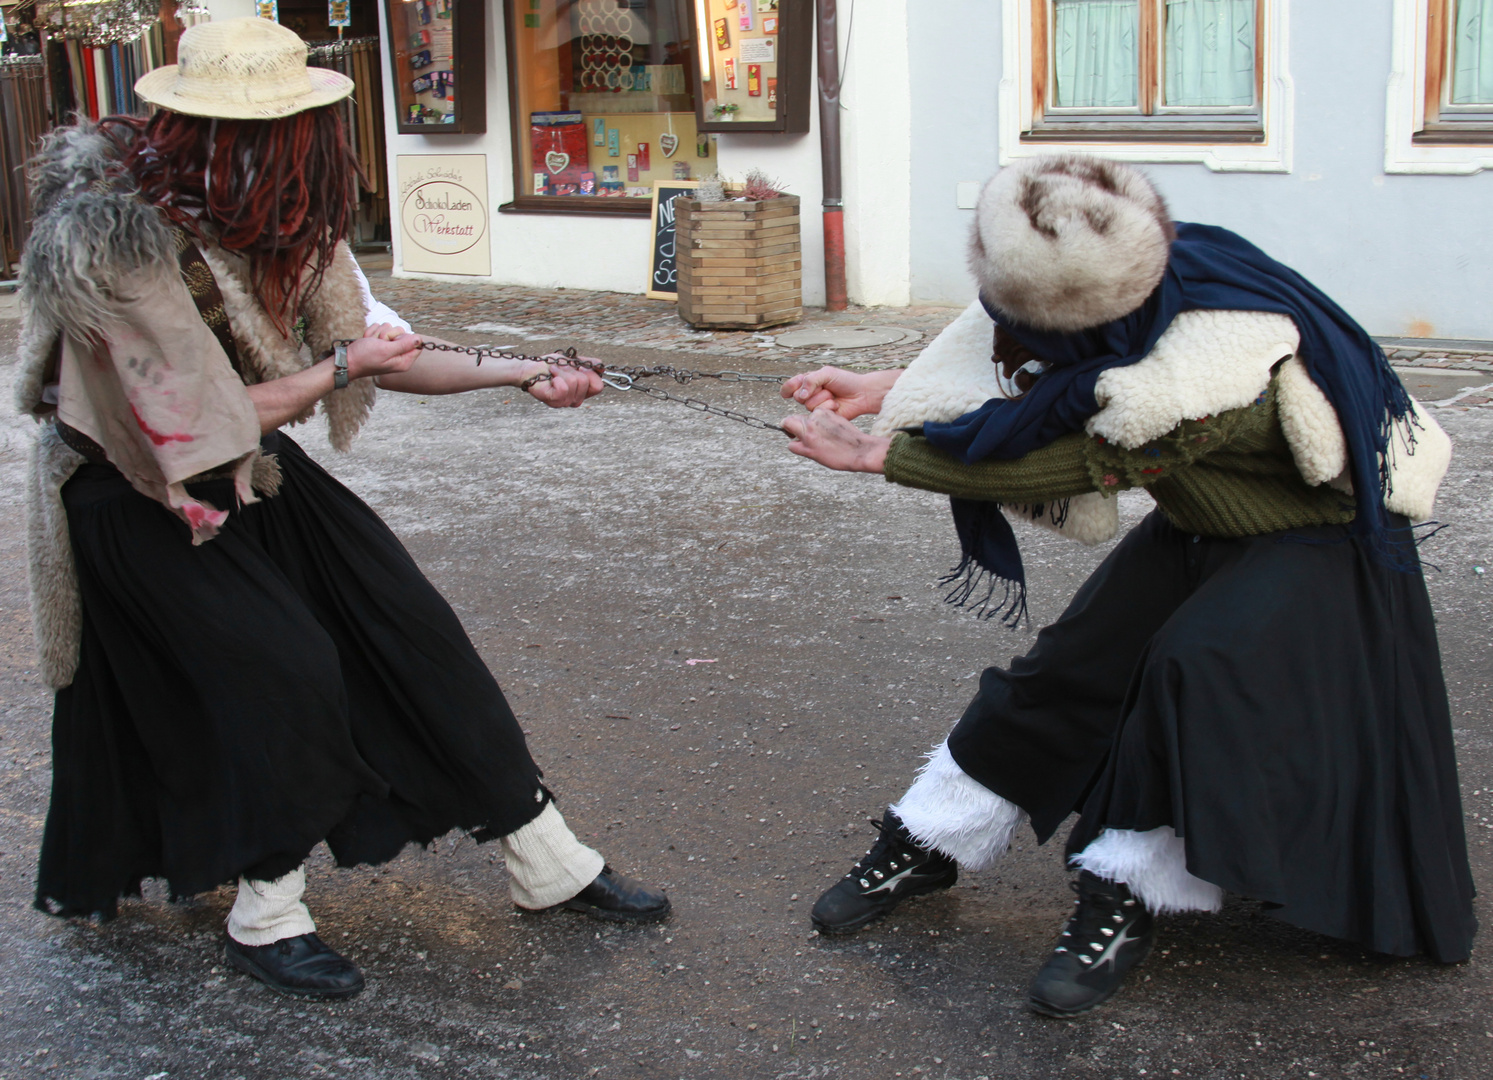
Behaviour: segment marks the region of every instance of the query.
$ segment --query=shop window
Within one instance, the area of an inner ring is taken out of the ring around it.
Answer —
[[[1427,0],[1425,16],[1426,42],[1424,116],[1413,142],[1424,145],[1468,143],[1485,145],[1493,143],[1493,0]]]
[[[1149,141],[1160,139],[1256,142],[1264,138],[1262,102],[1265,77],[1264,0],[1031,0],[1033,110],[1022,139],[1029,141],[1085,139],[1090,140]]]
[[[486,132],[485,19],[484,0],[392,0],[386,6],[390,38],[397,130],[403,134],[478,134]]]
[[[698,179],[716,173],[715,148],[709,136],[697,130],[688,0],[507,0],[516,198],[502,209],[648,214],[654,180]]]

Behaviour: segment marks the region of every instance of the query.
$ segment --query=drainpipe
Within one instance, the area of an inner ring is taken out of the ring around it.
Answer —
[[[844,311],[847,307],[841,166],[840,114],[840,84],[836,0],[816,0],[819,119],[820,123],[823,200],[822,206],[825,270],[826,305],[828,311]]]

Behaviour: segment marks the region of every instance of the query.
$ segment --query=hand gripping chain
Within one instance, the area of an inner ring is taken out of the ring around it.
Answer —
[[[736,421],[757,429],[787,433],[779,424],[717,406],[701,400],[672,394],[659,388],[640,384],[638,380],[665,376],[682,385],[698,378],[714,379],[723,382],[781,382],[779,376],[739,372],[732,370],[709,372],[675,368],[671,365],[641,366],[610,366],[578,356],[574,347],[546,357],[536,357],[500,350],[428,342],[422,344],[424,349],[474,355],[479,366],[484,358],[512,359],[589,370],[599,375],[607,386],[618,390],[635,391],[656,399],[671,401],[700,412]],[[552,373],[539,372],[518,384],[519,389],[526,392],[538,383],[552,380]],[[350,340],[332,344],[351,344]]]

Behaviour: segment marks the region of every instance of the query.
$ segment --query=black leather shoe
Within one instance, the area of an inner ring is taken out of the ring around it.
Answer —
[[[888,913],[903,900],[910,897],[950,887],[957,882],[957,864],[937,851],[919,845],[889,808],[881,822],[870,822],[881,833],[875,844],[841,881],[822,894],[811,911],[811,922],[823,933],[849,933]]]
[[[1117,991],[1126,973],[1145,959],[1154,944],[1154,918],[1123,884],[1106,881],[1087,871],[1080,871],[1078,882],[1072,885],[1078,896],[1075,912],[1069,920],[1058,945],[1034,981],[1029,994],[1029,1006],[1040,1014],[1061,1018],[1077,1016],[1105,1001]]]
[[[609,866],[605,866],[593,882],[575,896],[549,910],[573,910],[604,920],[643,923],[659,921],[665,918],[671,910],[670,901],[663,891],[617,873]]]
[[[226,960],[240,970],[258,979],[279,992],[292,995],[331,998],[353,997],[365,987],[364,977],[355,965],[323,943],[314,932],[277,941],[264,946],[250,946],[229,938],[225,950]]]

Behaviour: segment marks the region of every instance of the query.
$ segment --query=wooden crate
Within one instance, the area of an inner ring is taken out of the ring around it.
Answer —
[[[676,256],[679,316],[697,327],[752,329],[800,321],[802,315],[801,258],[799,199],[791,195],[770,200],[708,202],[679,198],[675,200]]]

